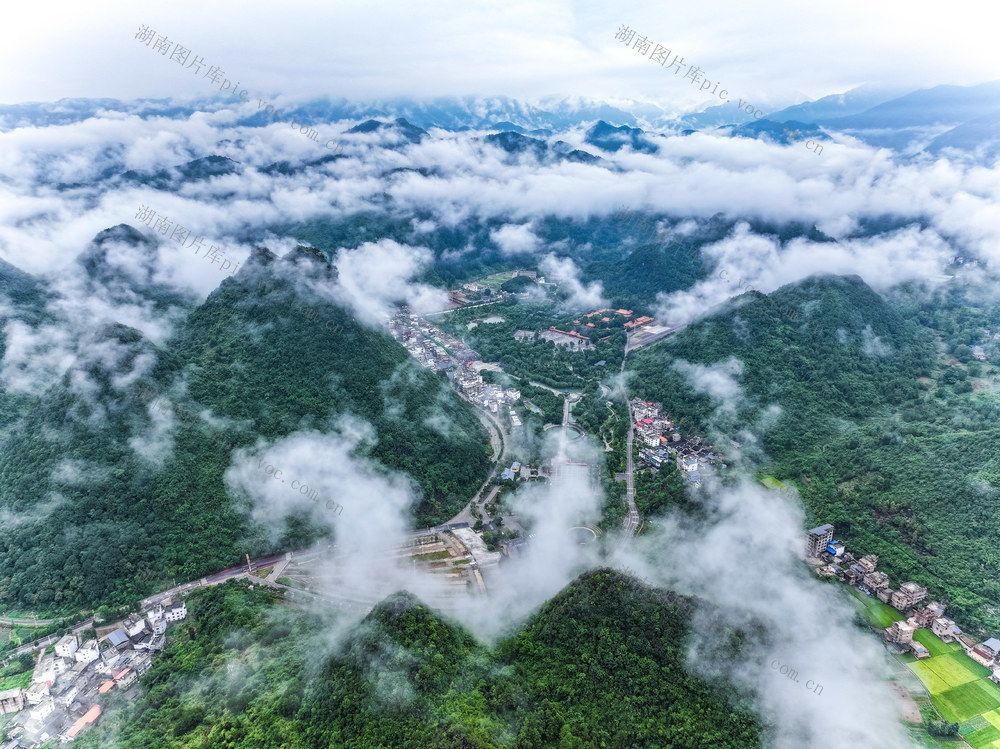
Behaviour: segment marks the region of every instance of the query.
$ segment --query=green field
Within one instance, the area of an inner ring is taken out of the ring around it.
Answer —
[[[27,688],[30,684],[33,671],[29,670],[26,672],[12,676],[10,676],[0,679],[0,691],[17,688]]]
[[[954,722],[964,722],[978,715],[993,711],[1000,706],[1000,687],[987,680],[979,680],[970,682],[933,696],[934,700],[945,719]]]
[[[786,485],[772,476],[766,476],[759,481],[767,488],[778,490],[784,489]]]
[[[983,679],[984,675],[978,669],[989,672],[969,659],[964,653],[960,652],[933,657],[923,660],[910,663],[909,667],[920,677],[933,696],[943,693],[967,683]]]
[[[964,739],[975,749],[1000,749],[1000,730],[990,724],[987,727],[963,736]]]
[[[880,601],[875,596],[869,596],[853,587],[850,588],[854,598],[863,608],[865,614],[874,625],[883,628],[889,627],[895,621],[904,619],[903,615],[898,611],[890,606]]]
[[[946,644],[928,630],[922,629],[914,633],[914,639],[927,647],[932,657],[918,661],[911,656],[902,658],[930,692],[934,705],[945,720],[962,724],[960,731],[963,738],[975,749],[1000,749],[1000,688],[988,679],[991,672],[968,657],[957,643]]]
[[[988,680],[989,670],[977,664],[960,651],[953,649],[949,652],[908,664],[929,690],[936,706],[945,720],[961,723],[983,716],[986,722],[978,721],[970,728],[974,729],[964,737],[976,749],[1000,749],[1000,729],[1000,687]],[[949,646],[939,642],[933,644],[938,651]],[[931,640],[923,643],[931,650]]]
[[[514,277],[513,271],[505,271],[490,275],[475,282],[494,290],[492,291],[497,291],[503,283]]]
[[[936,656],[951,653],[957,651],[961,652],[961,646],[957,643],[945,643],[928,629],[919,629],[914,634],[914,639],[927,648],[931,656]]]

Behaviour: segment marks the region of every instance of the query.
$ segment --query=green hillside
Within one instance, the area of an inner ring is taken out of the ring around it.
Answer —
[[[648,588],[629,576],[605,569],[587,573],[550,601],[516,633],[491,649],[477,643],[467,632],[403,592],[388,598],[345,635],[331,655],[326,634],[329,626],[302,612],[269,610],[273,595],[235,582],[194,592],[189,599],[190,618],[176,628],[166,650],[140,682],[141,696],[121,712],[115,698],[104,704],[113,712],[77,743],[83,747],[285,747],[289,749],[339,747],[541,748],[546,747],[757,747],[760,729],[754,717],[732,709],[709,686],[688,674],[683,667],[687,616],[695,603]]]
[[[325,430],[342,414],[351,414],[373,425],[378,443],[360,449],[379,466],[409,473],[418,485],[418,504],[412,508],[412,523],[424,526],[446,521],[462,508],[488,474],[489,438],[471,408],[454,393],[443,379],[424,370],[385,333],[359,325],[345,311],[283,280],[296,273],[333,280],[335,272],[320,254],[302,247],[281,260],[261,248],[245,266],[176,324],[174,337],[160,349],[125,325],[111,325],[89,341],[96,357],[78,363],[55,388],[27,404],[18,399],[18,413],[5,428],[5,446],[0,455],[0,506],[16,519],[0,526],[0,605],[43,611],[65,611],[125,601],[149,591],[142,578],[193,577],[238,563],[247,552],[253,555],[304,545],[317,536],[301,517],[290,523],[276,547],[251,525],[242,503],[229,500],[221,480],[234,448],[253,444],[259,436],[272,440],[304,428]],[[145,406],[153,398],[168,398],[176,406],[172,451]],[[156,361],[148,377],[134,378],[141,361]],[[448,425],[447,435],[438,427],[442,414]],[[343,510],[364,513],[364,506]],[[202,415],[210,414],[216,430]]]
[[[965,628],[996,632],[1000,623],[1000,559],[995,550],[1000,537],[1000,465],[995,448],[1000,407],[996,366],[972,361],[968,345],[980,339],[1000,311],[972,307],[959,289],[936,295],[885,300],[855,278],[816,278],[774,292],[774,308],[766,298],[743,297],[747,303],[696,323],[673,338],[631,357],[627,366],[636,373],[629,390],[658,401],[701,433],[735,434],[741,426],[760,432],[765,472],[798,486],[811,524],[834,523],[838,536],[856,553],[877,553],[894,586],[911,579],[928,586]],[[725,362],[731,356],[744,363],[742,374],[736,376],[747,397],[732,414],[709,417],[714,407],[706,395],[695,394],[672,364],[678,360],[707,364]],[[761,430],[760,416],[774,404],[780,407]],[[797,320],[775,310],[782,305],[796,311]]]

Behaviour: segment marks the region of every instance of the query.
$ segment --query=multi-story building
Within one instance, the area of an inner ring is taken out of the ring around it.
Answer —
[[[97,641],[94,639],[89,639],[76,651],[75,658],[78,663],[89,663],[95,661],[100,657],[100,653]]]
[[[902,621],[895,621],[892,626],[887,629],[889,639],[894,642],[901,645],[909,645],[912,641],[913,633],[915,628],[906,622]]]
[[[826,524],[813,529],[808,532],[806,552],[807,557],[818,557],[820,553],[824,552],[827,546],[833,540],[834,528],[832,524]]]
[[[919,627],[924,628],[930,628],[936,619],[943,617],[945,609],[945,606],[937,602],[930,602],[924,607],[918,610],[912,617],[917,621]]]
[[[122,628],[130,638],[141,636],[146,627],[145,621],[142,617],[135,613],[131,613],[122,623]]]
[[[49,696],[50,690],[48,681],[33,682],[26,691],[24,695],[26,702],[31,705],[37,705],[42,702],[45,697]]]
[[[889,579],[886,573],[877,571],[873,572],[870,572],[864,575],[863,578],[864,585],[874,592],[887,588],[889,585]]]
[[[878,560],[878,555],[870,554],[862,557],[857,561],[865,573],[870,573],[875,571]]]
[[[165,615],[166,621],[170,622],[182,620],[186,618],[187,612],[185,603],[182,600],[165,606]]]
[[[14,688],[0,692],[0,714],[4,714],[17,712],[23,709],[25,704],[25,696],[23,688]]]
[[[972,648],[968,655],[975,660],[985,666],[990,667],[1000,653],[1000,640],[994,638],[990,638]]]
[[[136,682],[138,676],[136,671],[130,668],[126,668],[115,674],[113,678],[118,686],[122,689],[126,689]]]
[[[927,589],[914,582],[908,582],[901,585],[899,590],[893,593],[891,601],[891,605],[898,610],[903,611],[912,607],[927,597]]]
[[[50,696],[46,696],[31,710],[30,719],[39,722],[43,721],[47,717],[55,710],[55,700]]]
[[[58,657],[73,658],[78,648],[78,642],[75,634],[67,634],[58,640],[55,646],[55,652]]]
[[[945,642],[950,642],[957,638],[961,631],[952,620],[944,617],[940,617],[931,624],[931,631]]]

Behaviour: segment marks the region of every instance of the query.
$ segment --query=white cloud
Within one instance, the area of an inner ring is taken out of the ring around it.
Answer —
[[[601,283],[596,281],[589,284],[582,283],[579,279],[580,269],[570,258],[559,258],[550,253],[541,260],[540,267],[548,282],[558,282],[561,291],[568,294],[568,304],[575,309],[606,307],[608,303],[603,296]]]

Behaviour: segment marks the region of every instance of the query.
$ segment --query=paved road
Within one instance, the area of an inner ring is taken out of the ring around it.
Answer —
[[[625,521],[625,535],[620,545],[627,543],[634,536],[640,521],[640,517],[635,501],[634,474],[633,448],[634,430],[634,425],[628,401],[628,396],[626,391],[625,396],[628,415],[628,428],[626,450],[626,472],[628,512]],[[625,362],[625,357],[623,357],[621,371],[624,372]]]
[[[632,420],[630,416],[626,450],[626,472],[628,513],[625,522],[626,537],[631,538],[635,533],[638,527],[640,519],[635,500],[633,453],[633,443],[634,433]]]

